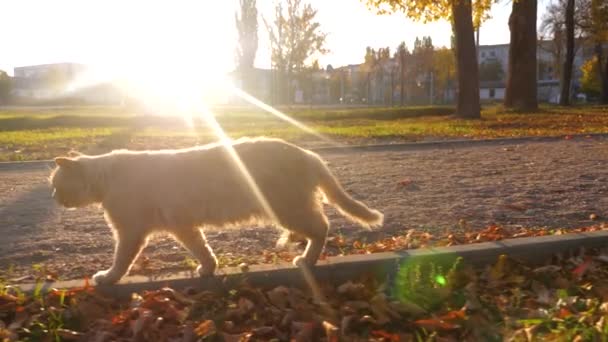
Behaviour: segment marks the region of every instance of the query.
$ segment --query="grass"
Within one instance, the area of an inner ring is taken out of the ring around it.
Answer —
[[[284,110],[287,114],[333,140],[344,143],[363,143],[389,141],[415,141],[428,139],[487,138],[533,136],[549,136],[608,132],[608,106],[586,106],[567,108],[547,106],[534,113],[518,113],[505,111],[498,107],[484,108],[481,120],[465,120],[452,117],[452,108],[441,106],[427,107],[300,109]],[[215,140],[215,134],[201,122],[196,123],[194,128],[189,127],[179,117],[142,115],[143,111],[135,108],[117,107],[57,107],[40,109],[32,108],[0,109],[0,161],[48,159],[74,149],[88,153],[100,153],[119,148],[145,149],[185,147]],[[296,142],[311,145],[320,143],[319,139],[267,113],[252,109],[232,107],[226,107],[215,110],[217,119],[225,131],[233,138],[262,135],[282,138]]]

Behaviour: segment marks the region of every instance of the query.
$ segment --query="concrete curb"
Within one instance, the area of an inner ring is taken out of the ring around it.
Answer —
[[[593,232],[526,238],[507,239],[502,241],[434,248],[419,249],[402,251],[338,257],[332,257],[320,262],[312,271],[317,282],[338,284],[370,274],[380,279],[392,279],[397,273],[401,264],[416,260],[428,260],[448,267],[459,256],[464,258],[467,263],[478,266],[482,266],[494,263],[499,255],[505,254],[535,265],[542,264],[557,253],[572,251],[582,247],[593,248],[608,246],[608,231]],[[97,291],[117,298],[127,298],[134,292],[156,289],[166,286],[178,289],[193,288],[218,292],[223,292],[245,282],[254,286],[271,287],[282,285],[287,286],[306,286],[303,272],[290,264],[281,264],[277,265],[252,265],[249,271],[243,272],[238,268],[222,268],[215,276],[202,278],[195,276],[190,272],[183,272],[175,275],[153,278],[142,276],[132,276],[124,278],[119,284],[108,286],[96,286]],[[44,283],[43,289],[60,288],[70,288],[83,286],[83,280]],[[17,285],[25,292],[34,292],[35,284]]]
[[[562,135],[560,136],[526,137],[512,138],[482,139],[475,140],[471,139],[445,140],[403,143],[387,144],[361,145],[311,148],[311,150],[320,153],[349,153],[372,152],[395,151],[410,151],[449,148],[461,148],[481,146],[509,145],[527,143],[538,143],[560,141],[566,136]],[[21,170],[37,170],[47,167],[54,168],[54,160],[34,160],[32,161],[10,162],[0,162],[0,171]],[[592,134],[580,134],[568,135],[573,139],[588,138],[608,138],[608,133],[594,133]]]
[[[509,138],[483,139],[470,139],[446,140],[405,143],[366,145],[345,146],[335,147],[325,147],[315,148],[311,150],[321,153],[333,153],[391,151],[408,151],[434,149],[449,148],[461,148],[481,146],[511,145],[525,143],[535,143],[552,142],[564,140],[566,135],[558,136],[527,137]],[[593,138],[608,138],[608,133],[594,133],[592,134],[583,134],[567,135],[573,139],[577,139],[590,137]]]

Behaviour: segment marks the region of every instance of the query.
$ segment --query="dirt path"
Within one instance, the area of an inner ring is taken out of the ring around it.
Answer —
[[[333,233],[342,232],[346,237],[374,239],[409,228],[436,230],[458,229],[459,223],[466,222],[466,229],[480,229],[490,224],[515,225],[530,227],[577,227],[590,225],[589,214],[597,214],[601,220],[608,216],[608,139],[599,137],[527,144],[427,149],[419,151],[395,151],[352,153],[327,153],[323,156],[330,162],[330,167],[353,196],[384,212],[386,217],[385,227],[370,235],[341,218],[328,207]],[[29,167],[23,170],[11,169],[0,170],[0,268],[10,279],[34,274],[33,265],[42,265],[65,279],[83,277],[110,265],[113,246],[111,234],[98,207],[70,211],[56,206],[50,197],[50,190],[47,184],[48,171]],[[263,251],[273,251],[278,234],[273,228],[251,228],[234,231],[208,231],[208,237],[221,262],[258,261]],[[132,272],[143,273],[168,272],[188,268],[188,253],[169,237],[155,237],[145,250]]]

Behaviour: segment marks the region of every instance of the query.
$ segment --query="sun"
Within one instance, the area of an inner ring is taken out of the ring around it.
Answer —
[[[234,53],[237,42],[237,36],[233,21],[235,6],[232,2],[213,3],[195,0],[185,0],[178,3],[137,1],[104,7],[107,16],[112,19],[104,26],[87,27],[88,35],[92,37],[106,37],[108,30],[112,32],[112,42],[101,42],[106,49],[98,53],[89,73],[81,80],[80,84],[111,82],[118,85],[130,96],[158,111],[170,112],[171,107],[176,106],[181,102],[204,100],[209,105],[226,101],[227,94],[219,84],[226,84],[229,73],[234,69]]]

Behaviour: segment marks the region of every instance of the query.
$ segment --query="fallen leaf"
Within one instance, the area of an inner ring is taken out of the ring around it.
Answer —
[[[217,331],[216,326],[214,322],[210,320],[206,320],[202,322],[201,322],[194,330],[197,335],[202,338],[205,338],[212,335],[216,334]]]
[[[396,342],[400,342],[401,340],[399,335],[398,334],[390,333],[384,330],[373,330],[371,333],[373,336],[383,338],[389,340],[387,341]]]
[[[586,258],[583,262],[576,267],[572,272],[572,274],[576,277],[580,279],[589,268],[594,260],[591,258]]]
[[[339,331],[338,327],[337,327],[331,323],[326,321],[323,321],[322,325],[323,325],[327,339],[328,342],[338,342],[339,340]]]
[[[416,320],[414,323],[420,327],[425,329],[434,331],[443,330],[454,330],[460,328],[460,326],[459,325],[448,322],[443,321],[439,319],[424,319],[420,320]]]

